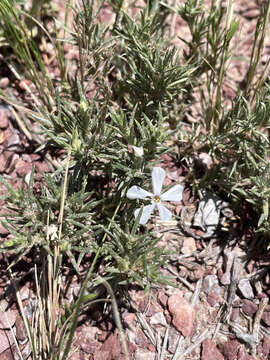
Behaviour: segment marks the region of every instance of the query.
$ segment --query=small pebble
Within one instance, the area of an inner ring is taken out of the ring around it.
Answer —
[[[27,333],[27,331],[25,327],[24,322],[20,315],[18,314],[17,314],[15,326],[16,326],[16,336],[20,343],[21,344],[25,343],[28,338]]]
[[[153,325],[158,325],[167,326],[167,323],[165,318],[163,312],[158,312],[152,316],[150,320],[150,324]]]
[[[0,88],[2,89],[6,88],[9,84],[10,82],[8,78],[6,77],[4,77],[0,79]]]
[[[253,299],[254,297],[253,289],[252,288],[250,283],[248,279],[241,279],[238,284],[238,288],[244,298],[249,299]]]
[[[270,305],[266,306],[264,313],[263,311],[262,319],[267,326],[270,326]]]
[[[224,360],[224,358],[220,351],[219,351],[214,343],[211,339],[207,339],[203,341],[202,354],[201,359],[204,360]]]
[[[220,281],[223,285],[229,285],[230,283],[231,276],[230,272],[226,272],[221,276]]]
[[[203,283],[203,287],[202,285],[203,291],[207,294],[208,294],[212,291],[216,291],[219,295],[221,293],[221,289],[219,285],[218,279],[216,275],[208,275],[204,278]]]
[[[9,329],[14,325],[16,318],[16,311],[12,310],[7,310],[9,311],[1,312],[0,313],[0,329]]]
[[[242,302],[242,309],[246,314],[250,316],[254,315],[257,311],[258,310],[258,306],[252,301],[247,299],[244,299]]]
[[[196,244],[194,238],[190,237],[188,237],[184,239],[182,248],[181,249],[182,254],[186,255],[190,255],[194,252],[196,251]]]
[[[17,133],[13,133],[12,135],[7,138],[6,143],[7,148],[11,151],[20,152],[21,152],[21,141],[19,135]]]
[[[7,111],[5,108],[1,107],[0,108],[0,128],[2,129],[6,129],[8,127],[9,123]]]

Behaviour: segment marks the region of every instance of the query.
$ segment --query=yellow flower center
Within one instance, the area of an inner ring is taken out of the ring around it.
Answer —
[[[157,195],[156,194],[153,198],[153,201],[157,203],[160,202],[160,197]]]

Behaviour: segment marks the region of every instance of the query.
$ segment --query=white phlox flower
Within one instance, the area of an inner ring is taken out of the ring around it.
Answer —
[[[144,151],[143,147],[139,147],[132,145],[132,146],[135,156],[139,157],[143,157],[144,153]]]
[[[166,174],[164,170],[160,167],[154,167],[152,171],[152,178],[153,194],[147,191],[136,185],[132,186],[127,192],[127,197],[130,199],[137,199],[152,200],[150,205],[143,206],[143,208],[139,223],[142,224],[146,224],[155,208],[157,207],[162,222],[170,221],[172,214],[162,203],[162,201],[175,201],[177,202],[182,200],[183,186],[178,184],[174,186],[167,191],[165,193],[161,194],[162,187]],[[134,214],[136,218],[139,214],[140,208],[135,210]]]

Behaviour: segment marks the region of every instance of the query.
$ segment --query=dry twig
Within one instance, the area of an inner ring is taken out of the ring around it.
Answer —
[[[240,264],[238,257],[235,256],[233,262],[232,271],[231,282],[229,287],[228,292],[227,300],[225,305],[226,309],[222,317],[222,321],[228,324],[230,317],[233,303],[235,298],[238,281],[239,268]]]
[[[261,299],[258,310],[255,317],[253,325],[253,335],[255,339],[255,342],[252,347],[252,355],[255,356],[256,354],[256,348],[259,341],[259,336],[260,322],[265,308],[268,304],[268,299],[269,298],[265,297]]]

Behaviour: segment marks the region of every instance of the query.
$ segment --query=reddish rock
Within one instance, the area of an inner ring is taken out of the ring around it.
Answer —
[[[237,340],[231,339],[230,339],[225,342],[218,345],[219,350],[221,351],[223,355],[226,360],[235,360],[237,359],[237,355],[239,350],[240,344]]]
[[[194,238],[190,237],[185,237],[183,243],[181,250],[182,253],[186,255],[190,255],[194,252],[195,252],[197,248],[196,249],[196,244]]]
[[[1,312],[0,313],[0,329],[10,329],[14,324],[16,320],[16,311],[12,310],[7,310],[9,311]]]
[[[244,299],[242,302],[242,309],[246,314],[250,316],[254,315],[257,311],[258,310],[258,306],[254,303],[255,302],[247,299]]]
[[[249,355],[245,349],[246,348],[240,347],[238,354],[237,360],[256,360],[253,356]]]
[[[158,294],[158,299],[160,303],[163,307],[166,307],[167,305],[168,300],[168,296],[162,292]]]
[[[155,352],[156,350],[155,346],[151,343],[150,342],[147,348],[150,352]]]
[[[189,274],[189,279],[192,281],[197,281],[203,277],[205,273],[205,269],[203,267],[199,267],[197,268],[193,271],[193,272]]]
[[[129,294],[133,304],[136,309],[138,308],[139,311],[143,313],[146,309],[148,307],[149,301],[149,294],[146,294],[142,291],[138,291],[138,289],[133,289],[129,291]]]
[[[11,332],[12,331],[6,330],[0,330],[0,348],[1,360],[2,360],[2,354],[6,349],[10,348],[10,347],[14,342],[14,338]]]
[[[114,13],[111,9],[111,7],[107,4],[109,3],[105,3],[105,5],[104,5],[99,13],[99,18],[101,23],[105,23],[112,24],[114,21],[115,17]]]
[[[98,350],[101,348],[102,344],[96,340],[95,339],[95,334],[94,336],[91,332],[87,333],[87,331],[86,327],[82,327],[81,332],[80,330],[75,341],[75,345],[81,348],[83,351],[84,352],[88,354],[93,354]]]
[[[100,351],[109,351],[110,356],[109,359],[113,359],[117,360],[118,359],[121,352],[121,347],[119,339],[117,335],[115,334],[111,334],[105,341],[102,346],[101,345]]]
[[[85,338],[81,338],[79,343],[80,347],[85,353],[90,354],[94,354],[96,350],[98,350],[100,349],[102,345],[98,341],[94,340],[89,340]]]
[[[112,330],[113,329],[113,325],[112,325],[111,321],[108,320],[108,319],[104,319],[99,323],[99,327],[102,331],[106,331],[107,332]],[[100,315],[100,319],[102,315],[99,313]]]
[[[148,317],[151,317],[156,314],[156,313],[161,312],[163,311],[162,307],[157,303],[152,303],[154,304],[151,304],[148,308],[147,312],[144,314]]]
[[[10,82],[8,77],[2,77],[0,80],[0,88],[2,89],[6,88],[9,84]]]
[[[168,302],[168,308],[171,314],[173,319],[172,322],[175,327],[184,335],[182,336],[189,336],[192,334],[193,330],[193,326],[195,318],[195,311],[193,307],[182,297],[178,295],[173,295],[169,297]]]
[[[229,285],[231,281],[231,276],[230,272],[225,272],[220,278],[220,282],[224,285]]]
[[[144,348],[148,348],[148,347],[150,343],[150,342],[141,329],[138,329],[137,334],[136,332],[135,342],[139,347]]]
[[[16,167],[16,172],[19,177],[22,177],[27,174],[31,172],[32,168],[32,164],[25,162],[23,162],[24,164],[21,163],[20,166],[17,166],[17,163],[15,167]]]
[[[47,173],[45,172],[50,172],[50,169],[47,163],[44,161],[40,162],[39,161],[35,162],[35,164],[37,171],[43,172]]]
[[[95,352],[93,358],[95,360],[109,360],[111,359],[110,355],[110,351],[108,350],[98,350],[96,351]]]
[[[1,108],[0,106],[0,129],[6,129],[8,127],[9,123],[8,119],[7,110],[5,108]]]
[[[223,356],[217,348],[213,341],[209,339],[205,339],[202,345],[202,353],[201,360],[224,360],[224,358]]]
[[[81,330],[82,335],[86,337],[86,339],[92,340],[96,340],[97,339],[99,334],[101,334],[101,330],[97,327],[93,326],[83,326]]]
[[[32,154],[29,155],[31,160],[33,161],[37,161],[41,159],[41,156],[38,154],[34,154],[36,153]]]
[[[0,154],[0,173],[2,173],[6,172],[9,165],[9,160],[11,160],[12,154],[10,155],[10,159],[8,159],[5,153],[1,153],[3,154]]]
[[[5,352],[0,353],[0,359],[3,360],[14,360],[14,354],[9,348],[4,351]]]
[[[126,312],[128,313],[124,313],[122,317],[123,321],[123,322],[125,326],[126,327],[132,330],[135,325],[135,324],[136,315],[133,313]]]
[[[12,134],[10,129],[8,128],[3,131],[0,131],[0,144],[4,143],[7,139]]]
[[[103,330],[99,336],[98,335],[98,339],[100,342],[104,342],[106,340],[108,333],[106,330],[104,332]]]
[[[131,359],[133,359],[133,355],[137,348],[137,346],[136,345],[132,343],[127,340],[127,346],[130,358]],[[123,349],[122,348],[122,352],[120,357],[119,360],[124,356],[123,360],[127,360],[126,359]]]
[[[266,306],[264,313],[263,311],[262,319],[267,326],[270,326],[270,305]]]
[[[18,313],[17,315],[15,324],[16,328],[16,336],[17,340],[21,343],[24,343],[28,338],[27,331],[25,327],[24,322],[22,318]]]
[[[266,336],[264,336],[263,343],[262,351],[265,356],[270,358],[270,338]]]
[[[203,291],[207,294],[214,291],[219,294],[221,293],[221,289],[218,284],[218,277],[215,275],[206,275],[203,281],[202,287]]]
[[[208,294],[207,298],[207,302],[208,302],[210,306],[214,307],[217,304],[222,301],[221,296],[214,291],[212,291]]]

